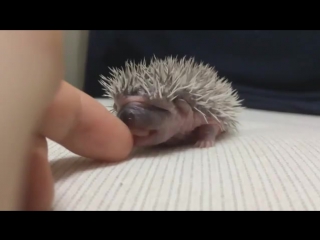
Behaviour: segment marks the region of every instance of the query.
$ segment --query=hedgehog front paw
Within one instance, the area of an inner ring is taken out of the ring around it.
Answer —
[[[209,148],[214,146],[215,142],[216,141],[210,140],[200,140],[195,143],[195,147],[200,148]]]
[[[214,146],[215,144],[216,137],[218,132],[216,126],[212,124],[204,124],[206,125],[199,126],[195,131],[195,136],[196,140],[195,147],[200,148],[209,148]]]

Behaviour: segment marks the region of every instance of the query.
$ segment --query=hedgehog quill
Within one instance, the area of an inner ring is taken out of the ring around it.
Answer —
[[[201,148],[213,147],[217,138],[223,133],[237,130],[238,121],[237,116],[243,108],[237,92],[225,78],[220,78],[214,68],[202,63],[196,63],[194,58],[185,59],[185,57],[181,59],[170,57],[159,59],[153,57],[148,65],[143,61],[137,64],[128,60],[122,69],[111,68],[111,77],[107,78],[101,76],[100,82],[105,92],[104,96],[107,96],[114,100],[113,110],[117,115],[130,129],[134,139],[135,146],[143,147],[159,145],[166,145],[173,146],[185,144],[192,144],[196,147]]]

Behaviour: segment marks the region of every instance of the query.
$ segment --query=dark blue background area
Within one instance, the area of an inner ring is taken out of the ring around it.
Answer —
[[[320,115],[320,30],[314,30],[213,30],[100,30],[90,31],[86,76],[84,91],[94,97],[100,97],[104,94],[98,81],[100,73],[109,77],[109,67],[122,67],[127,59],[138,61],[144,58],[148,60],[154,55],[160,58],[170,55],[182,57],[186,55],[214,66],[221,76],[228,78],[239,93],[246,107],[276,111],[291,112]]]

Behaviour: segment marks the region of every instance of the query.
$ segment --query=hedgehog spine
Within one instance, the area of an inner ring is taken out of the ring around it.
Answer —
[[[188,59],[185,57],[179,60],[177,58],[167,57],[164,59],[159,59],[153,57],[148,66],[144,60],[137,64],[131,61],[127,61],[124,68],[110,68],[111,72],[111,77],[107,78],[101,75],[100,83],[105,91],[104,95],[114,99],[119,94],[129,95],[135,91],[143,89],[144,93],[151,99],[165,99],[171,101],[177,98],[181,98],[187,101],[195,111],[197,111],[203,115],[206,121],[209,116],[213,117],[222,124],[222,128],[227,131],[236,130],[238,122],[237,115],[243,108],[236,90],[234,90],[226,78],[220,78],[214,68],[202,62],[196,63],[193,57]]]

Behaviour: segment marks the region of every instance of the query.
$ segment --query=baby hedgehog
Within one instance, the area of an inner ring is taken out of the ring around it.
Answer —
[[[188,61],[185,57],[180,60],[172,57],[168,57],[162,60],[154,57],[148,66],[144,60],[138,64],[127,61],[124,69],[111,69],[111,78],[101,77],[101,83],[107,96],[114,100],[114,110],[119,118],[128,126],[133,136],[135,146],[141,147],[159,145],[167,145],[192,144],[200,148],[212,147],[220,134],[227,131],[236,130],[237,124],[237,115],[242,108],[237,93],[224,78],[219,78],[216,71],[211,67],[202,63],[198,64],[192,57]]]

